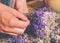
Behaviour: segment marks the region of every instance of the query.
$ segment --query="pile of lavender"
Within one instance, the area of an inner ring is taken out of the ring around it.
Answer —
[[[44,35],[45,36],[43,32],[42,32],[45,28],[46,24],[44,22],[44,14],[46,11],[50,12],[52,10],[47,7],[43,7],[45,8],[40,8],[38,11],[34,12],[30,18],[31,24],[30,22],[31,26],[33,26],[34,31],[35,29],[34,33],[42,39],[43,37],[44,39]],[[40,31],[41,29],[42,31]]]

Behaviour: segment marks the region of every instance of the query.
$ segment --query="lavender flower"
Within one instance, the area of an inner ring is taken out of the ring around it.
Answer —
[[[16,36],[18,37],[13,37],[8,41],[11,43],[24,43],[24,41],[22,37],[20,36]]]
[[[44,19],[43,20],[44,14],[46,11],[50,12],[52,10],[47,7],[43,7],[45,8],[41,8],[37,11],[32,14],[30,21],[31,21],[31,25],[34,27],[32,28],[36,30],[36,31],[35,30],[35,33],[39,31],[37,31],[38,30],[41,30],[45,28],[45,24],[43,23]],[[43,38],[45,36],[44,33],[41,33],[36,36],[40,36],[40,38]]]
[[[33,25],[34,29],[38,30],[36,29],[40,29],[44,28],[45,25],[43,25],[43,19],[42,19],[44,11],[40,10],[42,11],[37,11],[32,15],[31,20],[31,25]]]
[[[41,32],[40,33],[40,37],[42,40],[45,36],[45,34]]]

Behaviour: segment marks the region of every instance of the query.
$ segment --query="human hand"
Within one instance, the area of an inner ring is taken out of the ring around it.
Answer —
[[[16,10],[7,6],[0,3],[0,32],[3,33],[7,34],[14,35],[22,34],[25,30],[27,26],[28,26],[30,22],[29,21],[24,15],[20,13]],[[20,19],[20,20],[19,21],[19,19]]]
[[[29,13],[28,10],[27,4],[26,0],[13,0],[12,7],[16,9],[21,13]]]

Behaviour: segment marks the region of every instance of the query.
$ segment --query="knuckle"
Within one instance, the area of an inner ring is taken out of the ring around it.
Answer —
[[[26,20],[26,22],[22,28],[25,29],[23,28],[27,28],[27,27],[30,23],[29,19],[27,22]]]
[[[6,29],[2,29],[3,32],[6,32]]]
[[[26,28],[30,23],[29,19],[26,23]]]
[[[24,28],[20,33],[21,34],[23,34],[25,30]]]
[[[23,31],[19,34],[23,34],[25,32]]]
[[[6,28],[6,27],[1,30],[4,32],[8,32],[9,30],[9,28]]]
[[[0,33],[3,33],[5,31],[0,31]]]
[[[30,22],[29,19],[27,23],[28,23],[29,26]]]

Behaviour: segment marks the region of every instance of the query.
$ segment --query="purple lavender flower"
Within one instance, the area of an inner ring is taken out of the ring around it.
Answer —
[[[43,7],[45,8],[41,8],[37,11],[32,14],[30,21],[31,21],[31,25],[33,25],[34,29],[37,30],[44,28],[45,28],[45,24],[42,22],[44,21],[42,17],[45,17],[43,16],[45,11],[51,12],[50,11],[52,10],[47,7]]]
[[[24,41],[22,37],[20,36],[16,36],[18,37],[13,37],[8,41],[11,43],[24,43]]]
[[[40,39],[43,39],[45,36],[45,34],[41,32],[40,31],[40,36],[39,34]]]
[[[31,21],[31,25],[34,27],[32,28],[36,30],[35,32],[36,34],[37,30],[40,30],[41,30],[45,28],[45,24],[43,23],[44,19],[41,17],[44,17],[44,12],[48,11],[49,12],[52,10],[47,7],[43,7],[45,8],[41,8],[37,11],[32,14],[30,21]],[[45,36],[44,33],[39,33],[38,36],[40,36],[41,39]]]
[[[36,29],[40,29],[44,28],[45,25],[43,25],[43,19],[42,19],[44,11],[40,10],[42,11],[37,11],[32,15],[31,20],[31,24],[33,25],[34,29],[38,30]]]

